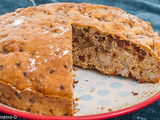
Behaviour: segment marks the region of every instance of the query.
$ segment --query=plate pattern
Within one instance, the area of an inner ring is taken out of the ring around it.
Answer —
[[[120,76],[108,75],[103,74],[95,70],[85,70],[79,67],[75,67],[78,69],[75,73],[76,75],[75,80],[76,80],[80,81],[75,85],[74,92],[74,98],[80,98],[80,100],[75,102],[78,104],[76,108],[80,109],[80,111],[75,114],[75,116],[90,115],[102,113],[106,113],[112,111],[114,111],[129,107],[144,101],[153,96],[160,91],[160,86],[159,88],[160,83],[155,84],[149,83],[139,83],[134,79],[124,77]]]

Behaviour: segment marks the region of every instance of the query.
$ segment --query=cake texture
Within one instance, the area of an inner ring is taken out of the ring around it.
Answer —
[[[56,3],[54,4],[46,4],[35,7],[31,7],[18,9],[14,12],[0,16],[0,65],[0,101],[5,104],[14,108],[34,113],[59,116],[68,115],[73,115],[73,87],[72,64],[83,67],[83,68],[96,69],[106,74],[112,74],[135,78],[141,82],[150,82],[155,83],[159,82],[160,70],[159,66],[160,62],[159,55],[160,57],[160,38],[157,32],[154,32],[149,22],[146,22],[117,8],[108,6],[97,5],[82,3],[84,4],[66,3]]]

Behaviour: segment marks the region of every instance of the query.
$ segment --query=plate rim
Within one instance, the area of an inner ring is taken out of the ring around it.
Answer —
[[[0,112],[10,115],[14,116],[16,115],[18,117],[28,119],[40,119],[38,120],[43,119],[43,120],[45,119],[50,120],[48,119],[61,120],[66,120],[70,119],[71,120],[75,120],[80,119],[78,120],[87,119],[93,120],[104,119],[112,118],[116,117],[130,113],[145,107],[151,104],[159,99],[160,99],[160,92],[157,93],[151,97],[146,100],[143,101],[132,106],[118,110],[110,112],[97,114],[93,115],[77,116],[53,116],[41,115],[30,113],[25,112],[14,109],[13,109],[3,106],[0,105]]]

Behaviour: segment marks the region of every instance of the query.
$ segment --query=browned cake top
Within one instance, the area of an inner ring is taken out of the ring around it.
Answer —
[[[111,34],[120,37],[120,40],[129,40],[138,44],[143,45],[150,48],[159,56],[160,56],[160,51],[158,46],[160,46],[160,42],[159,44],[160,39],[157,32],[154,32],[149,22],[146,22],[130,14],[128,14],[120,9],[114,7],[98,5],[89,4],[83,3],[84,4],[66,3],[59,3],[55,4],[48,4],[39,6],[38,8],[44,9],[49,15],[56,15],[69,17],[73,24],[85,25],[94,27],[100,30],[105,33]],[[158,44],[155,44],[155,42],[158,43]]]
[[[157,32],[153,32],[150,23],[142,21],[142,20],[132,15],[126,13],[118,8],[106,6],[88,4],[60,3],[55,4],[49,4],[43,5],[36,7],[22,8],[15,11],[15,12],[6,14],[0,17],[0,49],[1,53],[0,58],[0,76],[1,81],[8,83],[12,86],[19,90],[27,90],[36,91],[42,93],[46,95],[67,96],[72,96],[72,78],[70,72],[72,66],[72,62],[71,39],[71,24],[76,24],[86,26],[91,26],[96,28],[103,32],[108,34],[112,34],[114,37],[119,36],[119,40],[129,40],[141,45],[145,46],[153,50],[156,54],[160,53],[159,47],[160,45],[160,39]]]
[[[58,16],[52,16],[54,15],[49,16],[42,11],[38,10],[33,7],[30,7],[20,12],[19,10],[16,12],[7,14],[0,17],[0,75],[0,80],[9,84],[20,91],[27,90],[34,92],[39,92],[45,95],[67,96],[72,97],[72,78],[71,74],[72,62],[71,37],[71,28],[70,23],[63,19]],[[31,15],[35,12],[38,16]]]

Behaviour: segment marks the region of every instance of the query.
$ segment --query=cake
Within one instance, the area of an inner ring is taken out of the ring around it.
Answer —
[[[82,3],[83,4],[67,3],[55,3],[53,4],[46,4],[35,7],[22,8],[18,9],[14,12],[0,16],[0,66],[0,101],[9,106],[20,110],[27,111],[32,113],[48,115],[62,116],[66,115],[71,117],[73,114],[74,103],[73,96],[73,84],[72,65],[80,66],[88,69],[96,69],[105,74],[109,74],[120,75],[134,78],[140,82],[148,82],[155,83],[159,82],[160,70],[159,66],[160,62],[159,55],[160,57],[160,38],[157,32],[154,32],[150,23],[142,20],[117,8],[108,6],[97,5]]]

